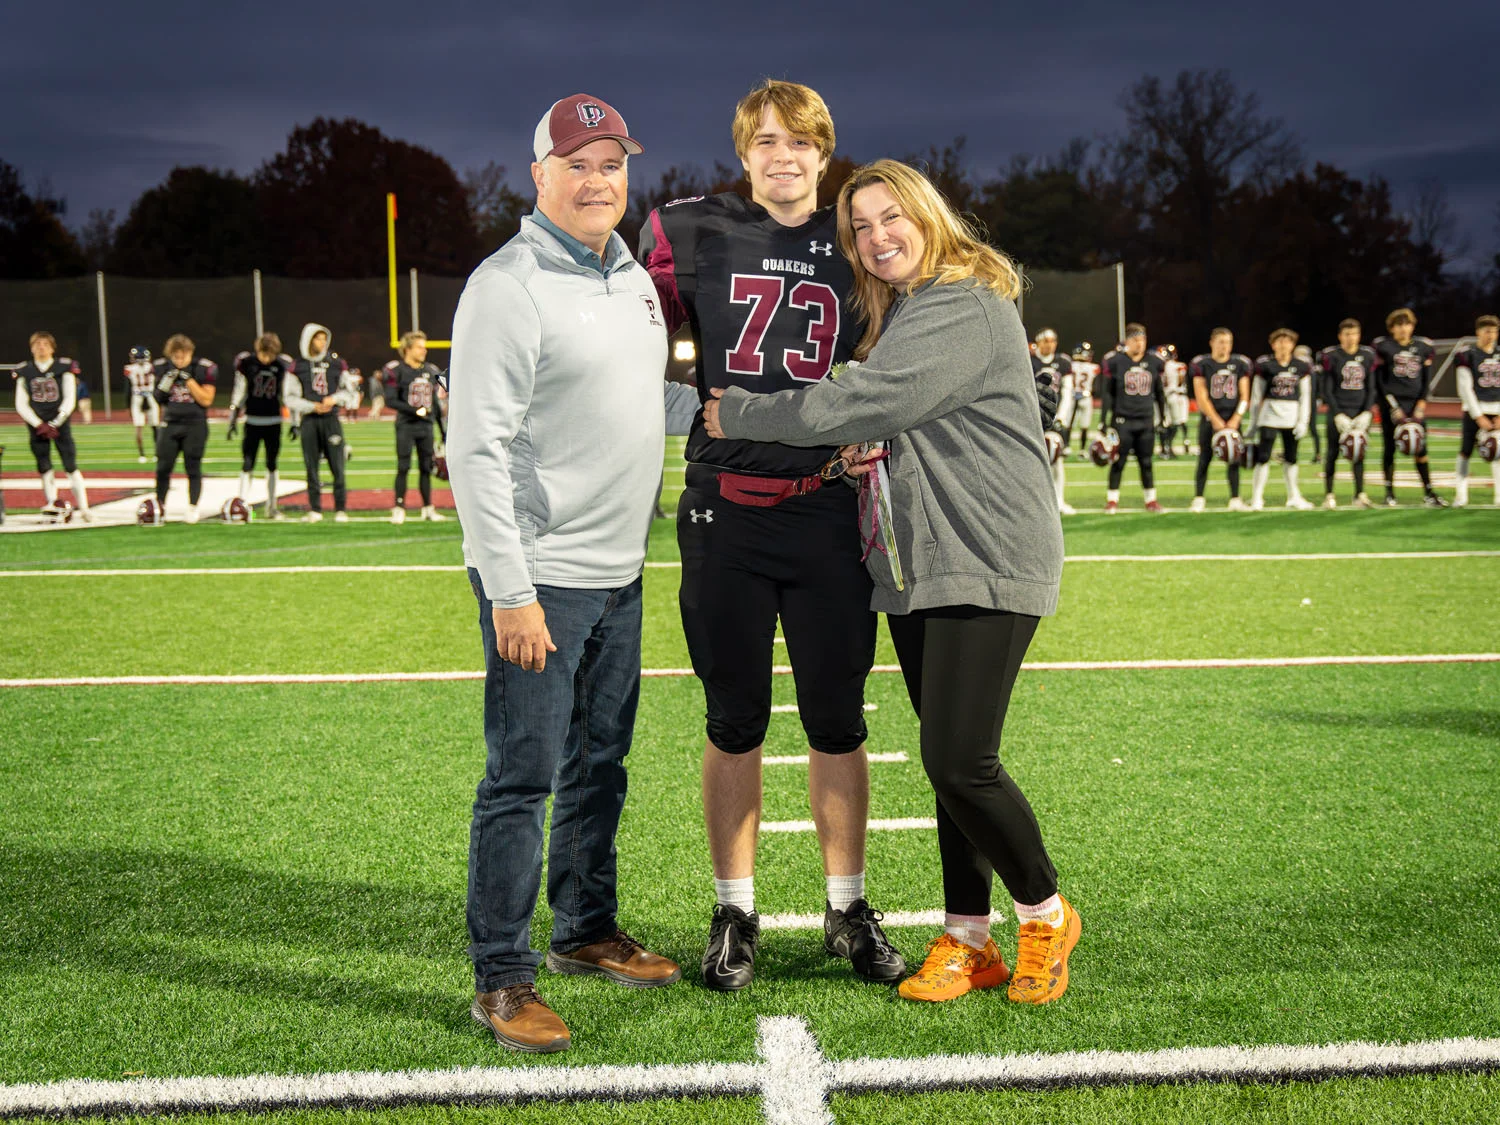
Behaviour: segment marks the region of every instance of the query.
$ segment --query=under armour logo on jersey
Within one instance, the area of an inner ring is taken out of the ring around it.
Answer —
[[[820,253],[831,257],[833,244],[830,242],[824,243],[820,245],[816,240],[812,240],[810,246],[810,252],[816,254]]]
[[[604,109],[596,103],[590,102],[582,102],[577,107],[577,113],[580,120],[587,128],[595,128],[602,123],[606,116]]]
[[[695,524],[701,521],[707,523],[713,523],[713,512],[711,508],[700,512],[694,508],[690,513],[691,522]]]

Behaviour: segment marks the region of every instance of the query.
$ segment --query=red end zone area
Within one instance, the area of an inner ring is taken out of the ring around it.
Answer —
[[[389,511],[395,504],[393,489],[351,489],[347,492],[346,509],[350,511]],[[282,493],[278,505],[285,510],[305,509],[308,505],[306,490],[293,493]],[[453,510],[455,506],[450,489],[433,489],[432,500],[435,508]],[[409,490],[405,506],[410,511],[417,511],[421,507],[420,493],[414,488]],[[333,508],[330,484],[325,480],[323,487],[322,509],[327,512]]]

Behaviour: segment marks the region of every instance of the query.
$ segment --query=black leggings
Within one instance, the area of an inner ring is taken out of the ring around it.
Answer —
[[[969,607],[955,607],[887,617],[911,702],[919,717],[922,763],[937,796],[937,830],[944,885],[945,909],[950,913],[974,916],[989,914],[992,875],[997,872],[1014,901],[1027,905],[1041,903],[1057,892],[1057,878],[1031,807],[997,757],[1011,692],[1039,618]]]
[[[1396,456],[1395,432],[1398,424],[1394,418],[1394,412],[1386,403],[1381,407],[1381,423],[1383,444],[1382,453],[1382,466],[1388,491],[1394,489],[1394,475]],[[1430,471],[1425,450],[1421,455],[1414,459],[1425,490],[1430,488]],[[1410,421],[1419,421],[1411,415],[1416,403],[1402,404],[1402,410]],[[1426,431],[1425,419],[1418,422]]]
[[[1210,464],[1213,458],[1212,441],[1215,431],[1211,422],[1206,418],[1200,418],[1198,438],[1199,446],[1195,478],[1195,497],[1202,497],[1205,491]],[[1227,466],[1227,478],[1231,497],[1238,497],[1240,490],[1240,466],[1232,463]]]
[[[276,472],[281,440],[281,424],[279,420],[273,425],[261,425],[245,424],[242,440],[242,472],[250,473],[254,470],[259,446],[264,445],[267,472]]]
[[[1325,493],[1334,492],[1334,481],[1336,466],[1340,456],[1340,437],[1336,422],[1336,412],[1330,412],[1327,417],[1326,444],[1324,467]],[[1362,460],[1352,463],[1355,497],[1364,492],[1364,461]]]
[[[1108,488],[1118,490],[1127,457],[1133,452],[1137,459],[1143,488],[1154,488],[1153,454],[1154,450],[1153,429],[1148,425],[1139,426],[1117,425],[1116,429],[1120,442],[1119,457],[1110,467]]]
[[[1281,436],[1284,463],[1295,466],[1298,460],[1298,441],[1293,428],[1272,427],[1263,425],[1260,429],[1256,449],[1255,465],[1268,464],[1271,460],[1277,435]]]
[[[182,455],[189,484],[189,502],[195,505],[199,502],[202,489],[202,459],[206,449],[208,426],[206,420],[169,422],[157,431],[156,493],[159,504],[165,505],[171,477],[179,451]]]
[[[399,419],[395,426],[396,439],[397,465],[395,479],[395,506],[404,508],[412,453],[414,448],[417,453],[420,495],[424,507],[432,504],[431,476],[434,453],[433,427],[430,421],[424,419],[415,424]]]

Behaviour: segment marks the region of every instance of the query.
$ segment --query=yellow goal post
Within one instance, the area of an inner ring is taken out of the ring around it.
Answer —
[[[398,319],[397,278],[397,264],[395,234],[395,226],[397,218],[397,201],[395,193],[386,193],[386,218],[388,253],[388,288],[390,327],[390,343],[392,348],[399,348],[401,335]],[[414,330],[418,328],[418,290],[417,271],[413,269],[409,271],[410,297]],[[428,348],[451,348],[451,341],[429,339],[425,342]]]

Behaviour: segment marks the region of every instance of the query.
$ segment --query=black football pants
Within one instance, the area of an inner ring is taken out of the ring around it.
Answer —
[[[400,416],[395,426],[397,463],[395,479],[395,506],[404,508],[412,453],[415,447],[418,461],[419,489],[423,506],[429,506],[432,502],[431,476],[434,456],[433,423],[429,420],[422,418],[413,423]]]
[[[191,504],[198,504],[202,490],[202,473],[201,464],[207,444],[208,424],[205,420],[168,422],[158,430],[156,457],[156,494],[158,502],[164,507],[172,473],[175,467],[178,453],[182,454],[189,485],[189,500]]]
[[[1213,458],[1212,441],[1215,431],[1211,422],[1206,418],[1200,418],[1198,440],[1200,448],[1197,457],[1195,480],[1195,497],[1204,496],[1210,464]],[[1240,465],[1230,463],[1227,467],[1227,478],[1231,497],[1238,497],[1240,492]]]
[[[1394,411],[1389,409],[1389,403],[1384,403],[1381,408],[1381,424],[1383,444],[1382,451],[1382,466],[1388,492],[1392,491],[1395,485],[1394,478],[1396,456],[1395,431],[1398,425],[1394,418]],[[1425,490],[1430,490],[1431,482],[1427,455],[1425,451],[1414,459]],[[1411,416],[1416,402],[1399,404],[1409,420],[1418,422],[1426,430],[1425,419],[1419,421]]]
[[[29,429],[29,445],[34,457],[38,473],[46,473],[52,470],[51,446],[55,445],[65,472],[70,474],[77,470],[76,449],[70,422],[65,421],[55,438],[49,439],[40,435],[35,428]]]
[[[1154,451],[1153,428],[1149,423],[1137,426],[1116,424],[1116,429],[1120,442],[1118,459],[1110,466],[1108,488],[1115,490],[1119,488],[1127,457],[1133,452],[1136,456],[1143,488],[1154,488],[1153,455]]]
[[[1030,804],[999,761],[998,750],[1012,690],[1038,618],[966,606],[887,616],[910,699],[919,717],[922,763],[937,796],[938,838],[946,912],[973,916],[989,914],[992,875],[997,872],[1013,900],[1026,905],[1041,903],[1057,892],[1057,879]]]
[[[276,472],[281,441],[281,424],[279,420],[273,425],[261,425],[245,424],[242,440],[242,472],[249,473],[254,471],[259,446],[264,445],[267,472]]]
[[[335,511],[345,511],[346,499],[344,438],[340,421],[336,410],[322,415],[310,413],[303,416],[300,426],[300,435],[307,478],[307,489],[310,511],[320,511],[322,485],[319,473],[319,459],[326,458],[333,481]]]
[[[1325,493],[1332,493],[1334,489],[1334,480],[1337,463],[1340,455],[1340,437],[1335,419],[1337,412],[1331,408],[1327,417],[1326,444],[1324,465]],[[1364,492],[1364,460],[1352,463],[1355,497]]]

